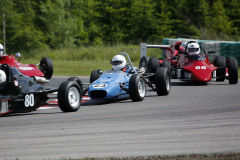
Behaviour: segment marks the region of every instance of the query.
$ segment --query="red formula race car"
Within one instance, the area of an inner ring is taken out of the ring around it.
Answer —
[[[171,77],[173,79],[179,79],[184,81],[188,81],[200,83],[206,83],[210,81],[224,81],[225,79],[229,80],[229,84],[238,84],[238,63],[236,58],[232,57],[216,56],[212,64],[209,59],[209,54],[216,53],[213,51],[209,51],[207,52],[202,48],[194,41],[190,41],[188,42],[176,42],[170,45],[149,45],[145,44],[145,48],[141,47],[141,57],[140,61],[139,68],[143,67],[149,72],[154,72],[157,68],[157,67],[161,66],[169,68]],[[164,54],[164,59],[159,59],[155,57],[151,57],[143,56],[145,54],[146,56],[146,48],[158,48],[166,50]]]
[[[18,68],[19,71],[23,74],[31,77],[34,76],[40,77],[44,77],[47,79],[51,79],[51,78],[53,74],[53,64],[50,58],[46,57],[42,58],[40,62],[40,63],[33,65],[35,64],[23,64],[19,62],[21,57],[20,58],[20,53],[16,53],[16,55],[15,56],[11,55],[4,55],[0,57],[0,64],[8,64],[9,66]],[[19,58],[19,61],[16,60],[15,57]],[[39,65],[39,69],[38,67]]]

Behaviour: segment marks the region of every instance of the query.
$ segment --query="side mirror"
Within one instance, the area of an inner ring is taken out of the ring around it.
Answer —
[[[97,73],[101,75],[103,72],[103,71],[99,69],[98,68]]]
[[[216,52],[214,51],[208,51],[208,54],[212,54]]]
[[[175,45],[175,50],[177,50],[181,47],[179,45]]]

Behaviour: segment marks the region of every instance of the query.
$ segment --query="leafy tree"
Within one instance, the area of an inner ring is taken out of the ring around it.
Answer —
[[[158,4],[157,2],[155,11],[156,9],[155,16],[154,14],[155,19],[152,23],[155,33],[153,33],[152,37],[151,35],[151,39],[154,41],[161,41],[164,37],[168,37],[172,35],[173,31],[173,25],[175,22],[175,21],[171,19],[171,13],[169,5],[168,6],[167,1],[163,0],[162,1],[158,1]]]
[[[3,19],[2,14],[5,13],[6,21],[6,40],[8,51],[14,52],[24,50],[28,51],[33,49],[47,47],[58,49],[63,47],[87,45],[96,45],[109,44],[113,45],[123,43],[132,43],[137,44],[140,42],[158,42],[165,37],[178,37],[201,38],[215,39],[220,38],[225,39],[229,36],[235,39],[239,39],[240,31],[240,0],[201,0],[197,1],[181,0],[123,0],[43,0],[1,0],[0,23]],[[3,38],[3,26],[0,24],[0,43],[2,43]]]
[[[76,0],[72,0],[71,3],[71,14],[73,18],[74,22],[76,26],[76,31],[74,34],[75,42],[74,42],[77,46],[84,45],[89,45],[89,44],[93,45],[97,45],[102,44],[101,34],[100,31],[100,27],[97,26],[96,21],[97,11],[96,13],[95,8],[96,2],[93,0],[80,0],[82,1]]]
[[[131,35],[130,33],[132,29],[132,24],[136,22],[132,22],[131,15],[132,17],[131,8],[133,1],[131,0],[122,0],[118,2],[120,3],[119,6],[120,6],[117,13],[116,17],[118,25],[120,29],[118,33],[118,38],[117,42],[123,42],[127,44],[130,43],[131,39]]]
[[[96,0],[97,4],[96,5],[96,10],[97,14],[96,19],[97,24],[100,26],[102,35],[105,42],[109,43],[112,45],[118,42],[119,38],[120,40],[122,36],[121,34],[121,30],[119,26],[119,20],[120,20],[118,16],[119,14],[120,4],[118,0],[106,0],[104,1],[100,0]]]
[[[9,40],[12,44],[13,48],[16,50],[28,50],[38,48],[45,46],[44,42],[45,38],[43,34],[43,32],[36,27],[34,22],[35,22],[36,17],[35,8],[37,4],[36,4],[34,0],[27,0],[25,1],[16,1],[13,9],[16,9],[16,16],[14,24],[13,24],[16,30],[15,29],[14,33]]]
[[[182,0],[176,0],[175,2],[176,4],[175,17],[179,19],[181,24],[178,23],[177,28],[178,31],[181,31],[182,35],[186,35],[183,37],[191,37],[198,36],[200,35],[200,31],[202,28],[206,28],[207,25],[209,21],[209,5],[207,1],[205,0],[194,1]]]
[[[223,2],[222,0],[216,0],[213,4],[211,11],[211,17],[210,22],[212,22],[208,24],[209,28],[210,28],[219,35],[230,34],[231,32],[231,21],[230,23],[229,19],[226,14]]]
[[[36,16],[34,8],[36,4],[33,0],[19,1],[9,0],[5,1],[4,10],[6,17],[6,35],[7,39],[6,40],[8,51],[15,52],[21,50],[28,50],[43,47],[44,45],[44,37],[42,32],[34,26],[34,23]]]
[[[70,5],[70,1],[68,0],[47,0],[45,1],[41,1],[40,4],[40,12],[38,17],[41,24],[42,24],[41,29],[46,37],[46,44],[50,46],[52,48],[60,48],[73,44],[74,39],[72,31],[76,29],[73,19],[70,14],[69,9]]]
[[[231,34],[238,36],[240,35],[240,18],[239,20],[240,14],[240,1],[238,0],[231,0],[230,2],[228,1],[224,4],[228,4],[229,5],[229,9],[225,10],[228,12],[228,16],[233,28],[233,33]]]
[[[131,25],[130,23],[131,28],[130,33],[129,31],[131,41],[136,42],[134,43],[144,42],[148,40],[149,38],[153,33],[153,28],[152,23],[155,21],[154,16],[155,9],[154,11],[155,4],[153,0],[132,0],[132,2],[130,10],[131,14],[130,19]]]

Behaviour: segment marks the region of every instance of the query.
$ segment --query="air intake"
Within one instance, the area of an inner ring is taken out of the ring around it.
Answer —
[[[95,90],[90,92],[90,96],[95,99],[100,98],[104,98],[107,94],[107,92],[103,90]]]

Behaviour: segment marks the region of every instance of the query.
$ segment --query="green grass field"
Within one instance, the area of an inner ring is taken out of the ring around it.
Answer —
[[[88,60],[70,61],[62,61],[56,60],[58,61],[53,61],[54,69],[54,76],[88,76],[90,75],[92,70],[98,70],[96,69],[106,70],[110,70],[111,68],[110,60],[104,60],[100,61]],[[25,60],[21,62],[23,63],[36,64],[40,62],[36,60]],[[138,67],[139,63],[140,62],[133,62],[133,65]]]
[[[51,50],[49,49],[37,50],[26,53],[22,53],[22,59],[21,63],[34,64],[38,63],[42,57],[48,57],[52,59],[54,66],[54,76],[60,76],[64,75],[69,76],[78,76],[76,75],[85,76],[89,76],[92,70],[100,69],[103,70],[107,70],[111,69],[110,61],[112,57],[120,52],[127,52],[129,55],[133,63],[133,65],[138,67],[140,58],[140,45],[119,45],[117,46],[103,46],[72,48],[67,48],[59,50]],[[148,51],[148,56],[154,56],[160,58],[162,54],[162,50],[158,49],[152,49]]]
[[[53,61],[54,69],[54,76],[90,76],[92,70],[98,70],[96,69],[106,70],[110,70],[111,68],[110,60],[88,60],[70,61],[64,61],[56,60],[58,61]],[[40,62],[37,60],[25,60],[21,62],[24,63],[35,64]],[[134,66],[138,67],[139,65],[139,61],[134,61],[133,64]],[[240,79],[240,68],[238,68],[238,76]]]
[[[48,57],[52,59],[54,67],[54,76],[89,76],[92,70],[96,70],[99,69],[103,70],[107,70],[111,69],[110,61],[112,57],[120,52],[127,52],[132,60],[134,66],[138,67],[140,58],[140,45],[119,45],[117,46],[95,46],[75,48],[66,48],[59,50],[44,49],[40,50],[35,50],[30,52],[22,53],[22,59],[21,63],[31,64],[35,64],[39,63],[42,57]],[[158,49],[150,49],[146,52],[148,56],[153,56],[161,58],[162,54],[162,50]]]

